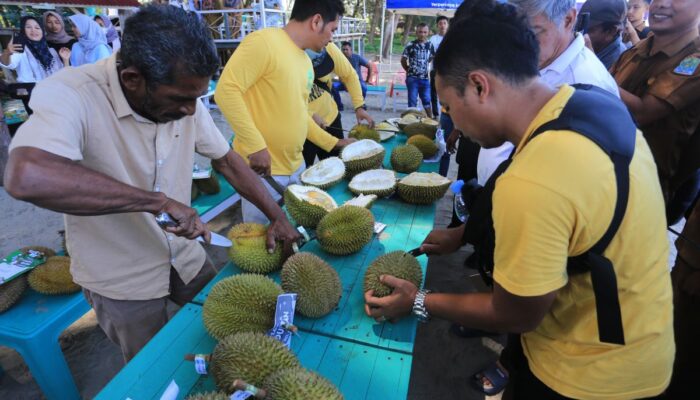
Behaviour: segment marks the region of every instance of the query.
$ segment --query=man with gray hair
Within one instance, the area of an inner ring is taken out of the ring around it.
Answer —
[[[552,86],[556,87],[566,84],[589,84],[597,86],[619,97],[619,92],[617,84],[605,67],[593,52],[585,46],[583,35],[574,31],[577,19],[576,0],[508,0],[519,8],[521,13],[526,15],[537,38],[540,49],[538,62],[542,80]],[[478,183],[483,185],[495,170],[509,155],[513,148],[507,141],[504,145],[491,149],[481,149],[477,166]],[[458,13],[454,19],[459,19]]]

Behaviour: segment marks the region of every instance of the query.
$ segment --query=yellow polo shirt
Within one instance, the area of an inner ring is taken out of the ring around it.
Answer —
[[[526,144],[527,139],[537,127],[557,117],[573,93],[573,88],[565,85],[543,108],[531,123],[514,156],[512,164],[497,181],[494,196],[493,218],[496,235],[494,279],[507,291],[518,296],[537,296],[557,291],[555,301],[539,326],[521,337],[524,352],[534,375],[552,389],[567,397],[593,399],[627,399],[649,397],[660,394],[670,381],[675,349],[673,337],[672,292],[667,263],[668,248],[664,204],[653,158],[641,132],[637,131],[635,153],[630,166],[630,190],[627,210],[619,230],[605,253],[615,266],[626,345],[599,342],[594,295],[589,274],[568,276],[566,270],[567,257],[579,255],[596,243],[610,224],[617,194],[612,161],[598,146],[582,135],[569,131],[545,132]]]
[[[271,157],[273,175],[290,175],[299,168],[303,161],[302,152],[304,142],[307,138],[326,151],[331,150],[339,140],[323,130],[314,123],[308,111],[308,97],[314,80],[312,64],[306,53],[295,44],[284,30],[279,28],[267,28],[246,36],[227,63],[217,86],[215,99],[234,132],[233,149],[246,160],[249,155],[267,148]]]
[[[334,68],[333,72],[324,76],[315,78],[331,87],[334,75],[338,76],[350,95],[354,109],[356,109],[364,104],[361,85],[357,74],[347,58],[337,46],[331,42],[326,47],[327,54],[330,56],[334,63]],[[337,118],[339,112],[335,101],[329,91],[323,89],[315,86],[311,93],[309,100],[309,110],[311,114],[316,113],[329,125]]]

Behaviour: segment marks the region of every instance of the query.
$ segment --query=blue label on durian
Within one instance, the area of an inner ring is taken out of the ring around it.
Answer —
[[[291,346],[291,340],[293,333],[288,327],[293,325],[294,316],[297,294],[293,293],[285,293],[278,296],[273,328],[268,332],[268,336],[274,337],[290,349]]]

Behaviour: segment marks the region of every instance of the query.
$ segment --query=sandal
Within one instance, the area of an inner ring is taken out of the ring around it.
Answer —
[[[496,363],[491,367],[484,370],[478,373],[473,376],[475,387],[487,395],[490,396],[496,395],[504,390],[508,382],[508,372],[500,364]]]

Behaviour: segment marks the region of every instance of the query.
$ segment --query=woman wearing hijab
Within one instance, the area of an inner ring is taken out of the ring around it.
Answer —
[[[19,43],[10,43],[0,56],[0,66],[16,71],[18,83],[32,83],[41,81],[69,64],[71,53],[67,48],[61,49],[60,55],[53,49],[48,46],[43,28],[37,18],[30,16],[26,16],[21,19],[19,37]]]
[[[64,21],[61,15],[52,11],[48,11],[43,14],[43,21],[46,32],[46,40],[49,46],[58,52],[63,48],[71,49],[73,44],[78,40],[66,33]]]
[[[108,46],[105,34],[97,23],[87,16],[82,14],[76,14],[69,17],[72,27],[73,32],[79,40],[72,46],[71,65],[78,67],[85,64],[91,64],[108,57],[112,54],[112,49]]]
[[[112,48],[112,52],[116,53],[119,49],[121,47],[119,35],[108,16],[104,15],[98,15],[94,17],[95,22],[101,27],[106,36],[107,41],[108,45]]]

